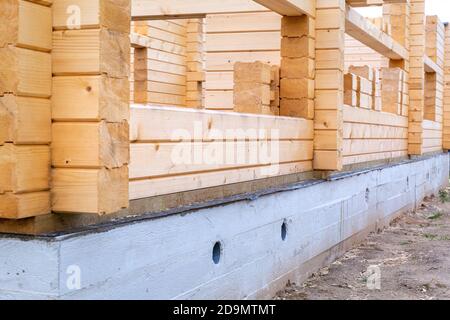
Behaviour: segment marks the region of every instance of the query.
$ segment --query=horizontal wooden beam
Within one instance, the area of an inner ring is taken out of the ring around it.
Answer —
[[[388,58],[395,60],[400,60],[408,58],[408,51],[390,36],[382,31],[367,19],[360,14],[354,9],[347,5],[346,12],[346,26],[345,24],[346,33],[362,43]]]
[[[408,0],[346,0],[346,3],[352,6],[353,7],[357,7],[376,6],[380,6],[384,4],[404,3],[408,2],[406,1]]]
[[[130,36],[130,41],[131,47],[136,48],[148,48],[149,46],[150,38],[147,36],[136,33],[131,33]]]
[[[225,13],[229,14],[234,13],[240,13],[253,12],[268,11],[267,8],[251,0],[166,0],[132,0],[132,20],[136,21],[162,19],[174,19],[197,18],[203,17],[208,14],[214,14]]]
[[[315,17],[315,0],[253,0],[256,2],[268,8],[273,11],[285,16],[297,16],[305,14],[311,17]]]
[[[425,54],[424,59],[425,72],[430,73],[441,73],[442,71],[440,67],[429,57],[426,55]]]

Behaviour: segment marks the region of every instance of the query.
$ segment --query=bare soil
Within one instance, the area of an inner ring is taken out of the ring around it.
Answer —
[[[373,233],[360,245],[351,250],[330,266],[322,269],[313,275],[302,285],[289,284],[284,291],[279,293],[275,299],[290,300],[390,300],[394,299],[429,300],[446,300],[450,298],[450,188],[440,192],[439,196],[425,199],[425,201],[417,212],[410,212],[397,219],[386,229],[380,233]],[[380,272],[380,289],[374,289],[371,273],[375,265]]]

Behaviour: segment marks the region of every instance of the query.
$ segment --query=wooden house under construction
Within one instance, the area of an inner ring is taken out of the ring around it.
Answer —
[[[0,4],[0,233],[0,262],[9,272],[0,272],[0,298],[167,298],[171,299],[226,298],[269,298],[289,281],[302,281],[313,271],[337,257],[368,233],[389,223],[394,217],[418,206],[425,196],[435,193],[448,184],[450,137],[450,28],[435,16],[425,16],[425,0],[2,0]],[[83,275],[80,288],[66,286],[67,270],[76,265]],[[377,6],[378,17],[365,17],[359,7]],[[26,271],[16,277],[16,267]]]

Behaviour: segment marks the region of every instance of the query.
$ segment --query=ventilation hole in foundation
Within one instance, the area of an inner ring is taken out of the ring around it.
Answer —
[[[281,237],[282,241],[285,241],[287,236],[287,226],[286,222],[283,222],[283,223],[281,227]]]
[[[221,258],[222,250],[222,246],[220,242],[216,242],[213,248],[212,255],[212,259],[214,263],[215,264],[219,264]]]
[[[366,188],[365,195],[365,200],[367,204],[369,201],[370,192],[369,188]]]

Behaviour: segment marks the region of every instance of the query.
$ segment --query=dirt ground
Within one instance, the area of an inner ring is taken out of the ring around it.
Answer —
[[[314,274],[302,285],[290,284],[284,291],[279,293],[275,299],[290,300],[320,300],[324,299],[341,300],[383,300],[400,299],[429,300],[450,299],[450,189],[439,192],[439,196],[426,199],[419,211],[408,213],[394,221],[389,228],[380,233],[371,234],[361,245],[357,246],[331,265]]]

